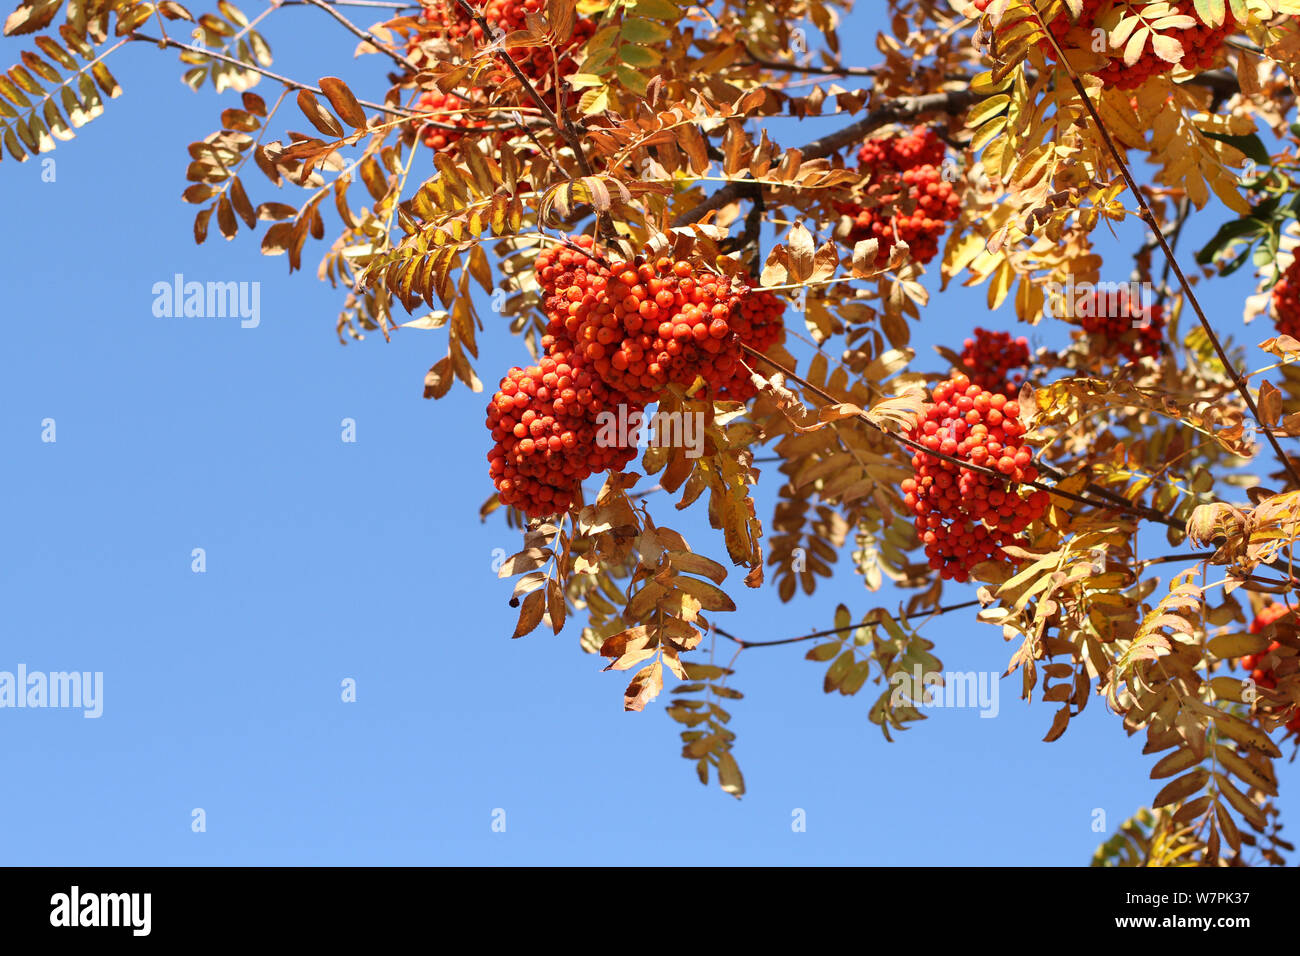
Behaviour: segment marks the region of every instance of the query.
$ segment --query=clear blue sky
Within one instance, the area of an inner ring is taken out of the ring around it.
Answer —
[[[103,671],[104,716],[93,721],[72,710],[0,710],[8,783],[0,792],[5,864],[1084,864],[1103,835],[1091,828],[1098,807],[1112,828],[1155,794],[1149,760],[1096,698],[1058,743],[1041,744],[1054,708],[1018,701],[1018,678],[1004,682],[996,720],[969,710],[940,711],[890,745],[866,719],[872,688],[851,699],[821,694],[822,666],[802,661],[804,647],[749,651],[740,658],[733,726],[749,792],[742,802],[698,783],[659,701],[641,715],[621,713],[622,675],[604,674],[570,632],[509,641],[515,615],[491,566],[494,549],[519,549],[499,515],[481,524],[476,511],[488,493],[482,396],[459,387],[438,404],[420,399],[423,373],[446,349],[441,332],[414,331],[340,348],[332,326],[343,295],[313,278],[321,245],[308,246],[306,274],[287,275],[287,260],[259,256],[256,235],[192,245],[192,208],[181,203],[187,143],[204,137],[235,98],[186,89],[175,56],[140,46],[110,61],[126,94],[55,153],[56,182],[42,182],[39,162],[0,164],[8,319],[0,355],[0,445],[4,451],[0,541],[0,669]],[[732,582],[741,607],[718,623],[752,639],[773,639],[828,625],[839,601],[859,615],[898,596],[867,593],[842,555],[839,579],[788,605]],[[377,97],[381,61],[348,62],[354,42],[313,9],[289,8],[268,21],[277,69],[305,80],[336,73]],[[236,319],[155,318],[151,286],[180,272],[189,279],[261,282],[261,327],[241,330]],[[1009,328],[1011,313],[985,314],[982,290],[936,296],[917,331],[918,368],[940,368],[930,344],[959,342],[974,322]],[[996,629],[955,614],[926,625],[948,670],[1000,671],[1011,652]],[[502,328],[488,328],[478,372],[490,384],[526,353]],[[1206,299],[1226,329],[1239,329],[1246,276],[1208,285]],[[705,553],[725,557],[697,508],[682,519],[663,503],[658,513]],[[844,49],[870,56],[874,7],[844,28]],[[1219,211],[1194,220],[1183,251],[1213,230]],[[828,127],[796,131],[787,122],[772,134],[794,146]],[[1282,764],[1283,807],[1294,806],[1295,766]],[[770,520],[774,471],[759,489],[760,513]],[[191,573],[191,549],[206,549],[207,573]],[[278,198],[268,184],[252,180],[254,202]],[[343,679],[356,679],[358,702],[340,702]],[[341,442],[341,419],[356,420],[357,443]],[[44,418],[56,419],[57,443],[40,441]],[[807,832],[791,832],[794,809],[807,811]],[[191,832],[193,809],[205,810],[207,832]],[[506,810],[506,832],[492,832],[493,809]],[[1111,279],[1127,280],[1129,261],[1117,258]],[[20,42],[4,40],[5,59],[16,62]],[[1059,328],[1036,336],[1059,344]]]

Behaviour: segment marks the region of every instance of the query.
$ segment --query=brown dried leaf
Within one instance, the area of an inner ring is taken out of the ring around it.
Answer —
[[[366,114],[349,88],[342,80],[334,77],[322,77],[319,83],[321,89],[326,95],[331,105],[343,120],[355,129],[365,129],[367,124]]]
[[[517,624],[511,639],[526,635],[536,628],[544,615],[546,604],[546,594],[544,589],[538,589],[530,593],[523,600]]]
[[[335,138],[343,138],[345,134],[341,125],[329,111],[324,108],[310,91],[304,89],[299,91],[297,101],[300,109],[311,124],[322,134]]]
[[[626,711],[643,711],[646,705],[657,697],[663,686],[662,664],[658,661],[643,668],[635,675],[625,691],[624,706]]]

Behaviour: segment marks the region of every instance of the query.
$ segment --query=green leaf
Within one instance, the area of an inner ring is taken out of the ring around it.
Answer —
[[[671,27],[642,18],[634,17],[625,21],[622,26],[621,35],[624,40],[638,44],[651,45],[663,42],[672,35],[673,31]]]
[[[1232,135],[1203,131],[1203,135],[1211,139],[1226,143],[1241,152],[1259,165],[1268,166],[1272,165],[1272,159],[1263,143],[1256,134],[1240,135]]]
[[[630,12],[641,17],[673,23],[681,19],[681,10],[677,5],[666,0],[636,0]]]
[[[618,56],[623,64],[638,68],[644,68],[658,65],[662,60],[662,55],[659,51],[645,47],[627,44],[618,49]]]
[[[1223,25],[1226,14],[1226,7],[1225,0],[1195,0],[1195,7],[1198,18],[1209,26],[1216,27]]]
[[[648,78],[633,68],[625,65],[619,65],[616,69],[616,74],[624,86],[638,95],[644,95],[648,88]]]
[[[1259,237],[1266,231],[1266,227],[1256,219],[1247,217],[1231,220],[1222,225],[1211,240],[1196,254],[1196,260],[1199,264],[1208,265],[1235,241],[1247,236]]]

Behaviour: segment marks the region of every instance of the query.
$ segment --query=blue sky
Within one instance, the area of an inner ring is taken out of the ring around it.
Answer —
[[[181,203],[187,143],[209,133],[235,97],[190,92],[173,57],[140,45],[109,62],[126,94],[55,153],[55,182],[43,182],[39,162],[0,164],[9,306],[0,366],[0,443],[5,449],[0,527],[0,669],[103,671],[103,717],[85,720],[77,710],[0,710],[0,735],[10,779],[0,798],[7,864],[1084,864],[1103,835],[1092,830],[1097,808],[1111,829],[1158,791],[1140,747],[1096,699],[1058,743],[1041,744],[1053,707],[1018,701],[1018,679],[1002,683],[998,719],[969,710],[938,711],[891,745],[866,718],[872,688],[851,699],[821,694],[822,666],[803,661],[804,646],[748,651],[740,658],[733,726],[749,792],[742,802],[698,783],[659,701],[641,715],[621,713],[624,679],[578,649],[576,629],[511,641],[510,587],[492,571],[493,550],[518,551],[518,533],[476,514],[488,492],[482,396],[459,387],[437,404],[420,399],[424,371],[446,350],[441,332],[410,331],[341,348],[333,329],[342,294],[313,278],[321,245],[308,246],[305,275],[256,252],[260,234],[194,247],[189,233],[194,208]],[[731,581],[741,607],[718,623],[756,641],[829,626],[837,602],[859,615],[898,596],[867,593],[843,554],[836,580],[783,606],[770,586],[754,593]],[[377,97],[385,67],[374,58],[348,64],[353,42],[316,10],[288,8],[267,21],[278,70],[307,80],[340,74]],[[152,287],[179,272],[193,280],[261,282],[261,325],[243,330],[236,319],[155,317]],[[985,314],[982,290],[952,290],[934,298],[916,332],[917,368],[941,368],[929,345],[959,342],[974,322],[1010,328],[1011,313]],[[925,626],[948,670],[1000,671],[1011,653],[996,629],[953,614]],[[526,355],[518,341],[489,323],[477,371],[489,385]],[[664,501],[656,513],[706,554],[725,555],[697,508],[680,517]],[[1236,330],[1248,276],[1206,285],[1206,304]],[[844,30],[844,49],[868,51],[876,13],[858,14]],[[1220,210],[1194,218],[1182,247],[1186,255],[1218,225]],[[825,131],[827,123],[772,128],[790,146]],[[770,519],[774,471],[759,488],[759,512]],[[1282,763],[1283,809],[1298,774]],[[340,681],[356,680],[357,702],[341,702]],[[206,573],[191,572],[192,549],[206,549]],[[41,442],[42,420],[55,419],[57,442]],[[342,419],[355,420],[356,443],[341,441]],[[258,181],[253,202],[282,198]],[[207,832],[191,831],[194,809],[205,811]],[[1035,341],[1060,344],[1060,330],[1044,328]],[[806,811],[806,832],[792,831],[792,813]],[[505,810],[505,833],[492,830],[494,810]],[[20,42],[4,40],[7,59],[16,61]]]

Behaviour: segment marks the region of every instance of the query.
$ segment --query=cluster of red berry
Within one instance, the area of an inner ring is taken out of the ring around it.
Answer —
[[[545,0],[488,0],[481,8],[482,16],[495,36],[485,36],[482,26],[455,0],[426,0],[420,17],[438,32],[452,39],[471,38],[480,48],[496,38],[527,29],[526,16],[530,13],[538,14],[544,12]],[[576,71],[575,54],[595,32],[595,22],[581,16],[576,21],[571,35],[558,52],[559,63],[551,47],[545,44],[516,47],[508,51],[521,72],[541,90],[552,87],[557,70],[561,78]],[[472,0],[472,6],[479,8],[479,0]],[[418,39],[411,44],[412,51],[418,44]]]
[[[1211,67],[1228,34],[1236,27],[1230,8],[1226,12],[1224,25],[1211,28],[1197,17],[1195,0],[1175,0],[1171,3],[1158,3],[1165,11],[1157,16],[1159,20],[1174,21],[1162,29],[1151,30],[1145,17],[1122,49],[1106,49],[1108,60],[1105,66],[1095,71],[1107,87],[1122,90],[1136,89],[1152,76],[1166,74],[1179,65],[1190,70],[1203,70]],[[1123,0],[1083,0],[1082,13],[1076,22],[1066,8],[1047,25],[1059,47],[1067,53],[1072,50],[1094,50],[1094,32],[1106,29],[1097,25],[1117,6],[1124,15],[1141,14],[1145,8],[1158,4]],[[1154,48],[1155,36],[1176,39],[1181,45],[1183,54],[1177,65],[1159,57]],[[1141,54],[1131,66],[1125,63],[1126,50],[1138,32],[1147,34]],[[1055,47],[1045,40],[1040,42],[1040,47],[1051,60],[1057,59]],[[974,0],[976,7],[984,13],[992,0]],[[1182,18],[1190,18],[1193,22],[1185,26]]]
[[[1300,255],[1298,255],[1284,273],[1282,278],[1274,287],[1272,296],[1277,332],[1300,340]]]
[[[850,245],[873,237],[879,241],[879,256],[886,259],[898,239],[906,242],[914,259],[925,264],[937,256],[939,240],[950,222],[959,217],[961,202],[952,185],[941,176],[945,145],[934,131],[923,126],[909,132],[867,140],[858,151],[860,169],[869,176],[864,192],[866,202],[834,202],[835,211],[853,220],[846,238]]]
[[[1074,315],[1088,337],[1089,350],[1099,356],[1107,358],[1121,357],[1130,362],[1146,357],[1158,357],[1163,347],[1165,319],[1163,306],[1157,302],[1145,307],[1137,301],[1121,286],[1117,291],[1094,290],[1074,303]]]
[[[616,264],[594,275],[581,269],[545,303],[550,318],[544,345],[572,349],[585,358],[606,383],[638,402],[652,403],[669,383],[688,387],[701,377],[712,397],[746,401],[755,391],[742,363],[741,343],[764,352],[781,333],[784,303],[770,293],[743,285],[738,290],[728,278],[708,273],[698,275],[689,261],[661,258]],[[539,276],[555,268],[552,258],[539,257]]]
[[[1239,662],[1241,667],[1248,672],[1257,686],[1272,690],[1277,687],[1277,676],[1273,668],[1263,666],[1264,658],[1280,649],[1282,645],[1279,641],[1272,641],[1265,652],[1243,656]],[[1290,609],[1286,603],[1273,603],[1262,608],[1249,629],[1252,634],[1260,632],[1272,624],[1288,616]],[[1300,734],[1300,707],[1285,724],[1286,732]]]
[[[557,353],[526,369],[512,368],[502,381],[488,408],[487,422],[495,443],[489,457],[489,471],[503,503],[519,507],[532,517],[566,511],[583,479],[606,468],[622,469],[635,453],[634,447],[601,447],[596,440],[598,415],[613,410],[626,399],[608,388],[573,356]]]
[[[992,393],[975,384],[965,374],[958,374],[933,389],[933,401],[909,437],[929,451],[918,451],[911,460],[916,474],[902,483],[905,505],[916,515],[916,527],[932,569],[940,571],[943,578],[966,582],[971,568],[983,561],[1003,558],[1003,547],[1046,511],[1050,495],[1040,489],[1023,498],[1012,485],[1037,480],[1038,473],[1032,462],[1032,453],[1022,440],[1027,427],[1021,422],[1019,405],[1000,392]],[[998,472],[1000,479],[956,464],[933,453]]]
[[[496,443],[489,455],[490,473],[504,503],[519,507],[531,516],[548,515],[567,509],[583,479],[599,470],[623,468],[635,451],[630,447],[597,448],[597,420],[601,413],[626,405],[628,417],[656,401],[670,384],[689,387],[702,380],[700,396],[744,402],[756,393],[743,361],[744,345],[763,353],[781,336],[784,302],[772,294],[712,273],[699,274],[689,261],[665,257],[638,257],[630,262],[605,262],[595,251],[591,237],[582,237],[571,247],[548,249],[537,257],[536,270],[548,323],[542,342],[548,356],[537,368],[511,370],[489,407],[487,423]]]
[[[558,63],[550,46],[517,47],[509,51],[518,68],[534,85],[553,109],[556,105],[555,76],[567,77],[577,70],[576,53],[595,32],[594,21],[580,17],[560,53]],[[475,119],[464,111],[470,104],[453,94],[425,91],[417,100],[415,108],[429,114],[424,120],[415,122],[424,144],[437,151],[452,149],[470,130],[486,127],[485,119]],[[483,28],[454,0],[428,0],[419,17],[436,32],[452,39],[471,38],[481,46],[484,40]],[[489,0],[482,12],[490,28],[506,35],[526,28],[526,14],[543,12],[544,0]],[[408,44],[407,55],[416,54],[422,37],[416,36]],[[430,123],[455,126],[460,129],[445,129],[426,125]]]
[[[428,114],[418,125],[421,138],[426,146],[436,151],[452,150],[470,129],[481,128],[486,125],[486,121],[474,118],[464,112],[470,104],[453,94],[445,94],[434,91],[424,91],[416,101],[415,108]],[[454,126],[458,129],[446,129],[445,126]]]
[[[1029,361],[1029,343],[1026,337],[1013,338],[1009,332],[994,332],[978,327],[974,331],[974,338],[966,338],[960,358],[972,382],[989,393],[1003,393],[1009,398],[1015,398],[1025,380],[1025,375],[1017,370],[1026,369]]]

